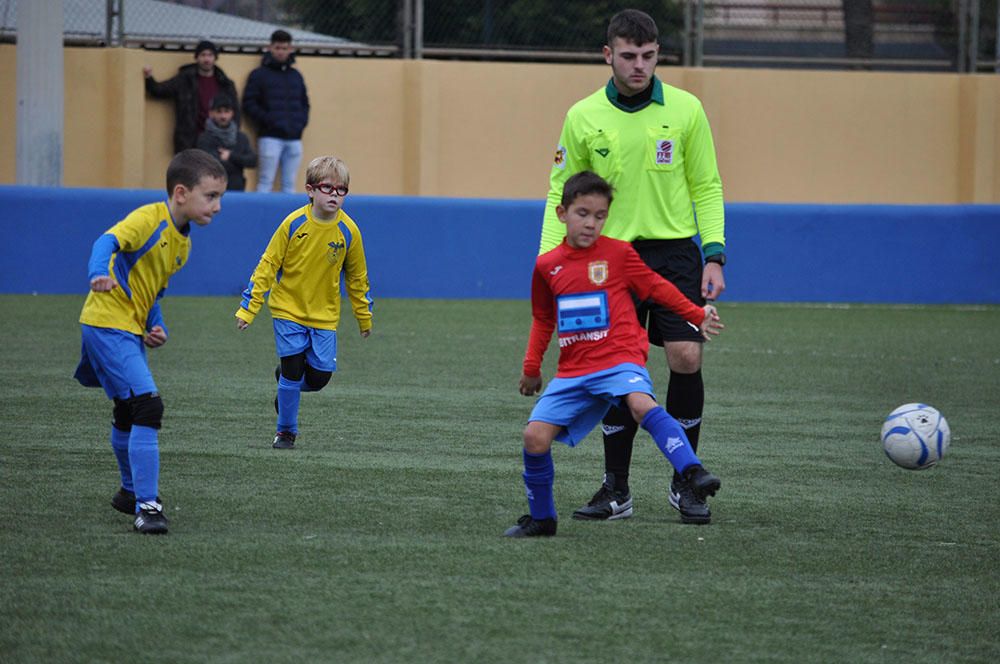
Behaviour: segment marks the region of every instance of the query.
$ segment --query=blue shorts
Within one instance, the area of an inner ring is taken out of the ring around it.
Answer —
[[[306,360],[310,367],[319,371],[336,372],[337,350],[337,335],[335,330],[327,330],[308,327],[292,321],[274,318],[273,323],[277,354],[279,358],[296,355],[305,352]]]
[[[125,399],[158,391],[147,362],[142,337],[120,329],[95,327],[81,324],[82,338],[81,359],[74,376],[83,385],[89,387],[102,387],[109,398]]]
[[[625,363],[594,373],[572,378],[554,378],[537,401],[528,421],[540,421],[564,427],[555,439],[574,447],[581,442],[602,419],[612,405],[618,405],[622,396],[635,392],[645,393],[654,396],[653,385],[646,369],[632,363]]]

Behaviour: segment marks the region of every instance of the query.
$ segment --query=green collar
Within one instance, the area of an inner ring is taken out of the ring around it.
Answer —
[[[619,101],[619,92],[615,85],[612,78],[609,79],[605,89],[606,95],[610,103],[617,108],[626,112],[635,112],[644,108],[653,102],[664,105],[663,87],[661,82],[654,74],[652,85],[651,98],[643,103],[635,107],[624,106]]]

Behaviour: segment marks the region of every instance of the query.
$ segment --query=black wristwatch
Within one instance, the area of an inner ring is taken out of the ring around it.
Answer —
[[[719,253],[711,255],[705,258],[705,263],[716,263],[723,267],[726,263],[726,255],[723,253]]]

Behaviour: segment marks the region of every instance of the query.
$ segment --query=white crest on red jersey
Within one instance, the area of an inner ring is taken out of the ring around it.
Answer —
[[[591,283],[598,286],[602,285],[607,281],[608,275],[608,262],[603,260],[595,261],[588,264],[588,277]]]

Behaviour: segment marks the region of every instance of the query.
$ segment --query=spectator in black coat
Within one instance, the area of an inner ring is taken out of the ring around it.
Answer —
[[[225,168],[228,178],[227,191],[244,191],[246,183],[243,169],[257,167],[257,157],[246,134],[240,131],[234,119],[236,102],[226,94],[218,94],[213,100],[204,131],[198,138],[197,147],[215,156]]]
[[[259,161],[257,192],[271,192],[279,163],[281,170],[281,191],[294,193],[297,170],[302,160],[302,134],[308,122],[309,101],[304,80],[299,71],[293,67],[294,59],[291,34],[283,30],[277,30],[272,34],[268,52],[263,56],[262,65],[251,72],[244,91],[243,112],[257,125]]]
[[[173,98],[175,102],[174,154],[196,146],[197,140],[204,128],[212,100],[219,93],[228,94],[232,99],[237,99],[235,84],[216,64],[219,49],[211,41],[203,40],[196,47],[194,64],[180,67],[177,76],[159,83],[153,78],[151,66],[143,66],[146,92],[155,98]],[[239,116],[234,119],[238,125]]]

